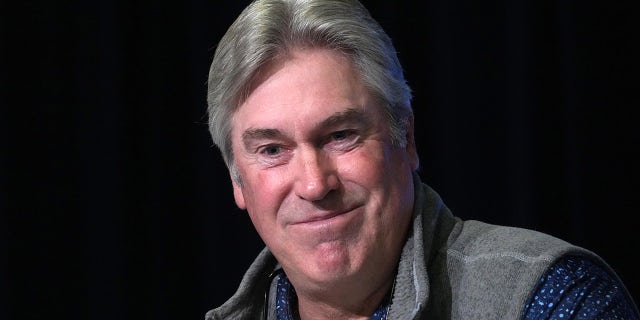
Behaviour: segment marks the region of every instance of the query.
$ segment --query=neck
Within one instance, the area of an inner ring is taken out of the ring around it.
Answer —
[[[370,319],[371,316],[384,301],[392,295],[395,276],[393,273],[389,278],[384,280],[381,284],[366,291],[355,291],[353,285],[343,291],[332,290],[320,293],[306,294],[303,292],[297,292],[298,308],[298,312],[301,320],[314,319],[338,319],[342,320],[361,319]]]

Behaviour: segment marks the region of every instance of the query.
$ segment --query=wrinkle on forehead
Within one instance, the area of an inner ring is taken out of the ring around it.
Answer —
[[[259,135],[266,139],[270,135],[296,132],[300,125],[310,128],[324,127],[346,121],[359,122],[374,122],[380,115],[371,113],[370,104],[379,104],[379,99],[364,85],[349,58],[334,50],[319,48],[308,49],[298,48],[265,64],[252,82],[250,92],[244,101],[232,115],[232,131],[236,131],[241,139]],[[323,67],[316,69],[308,65],[309,57]],[[283,108],[288,114],[273,112],[270,107]],[[252,112],[242,112],[243,107],[252,105]],[[324,79],[333,79],[323,85],[315,86]],[[282,86],[282,79],[291,79],[289,84]],[[300,90],[299,94],[288,95],[291,90]],[[283,92],[286,96],[282,99],[275,92]],[[277,129],[281,131],[262,131],[262,129]],[[383,110],[375,106],[372,110]],[[276,90],[272,94],[269,90]],[[263,132],[256,132],[258,128]]]

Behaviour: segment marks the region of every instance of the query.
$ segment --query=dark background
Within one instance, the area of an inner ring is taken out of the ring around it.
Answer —
[[[219,305],[234,292],[243,273],[262,246],[246,214],[234,207],[227,173],[206,129],[206,82],[208,67],[217,41],[247,1],[60,1],[0,1],[0,258],[0,319],[202,319],[207,310]],[[380,1],[364,2],[394,40],[413,91],[422,176],[460,217],[541,230],[587,248],[603,256],[623,279],[637,302],[640,296],[640,280],[635,263],[639,252],[638,137],[636,110],[639,106],[638,53],[638,12],[632,1],[490,0]]]

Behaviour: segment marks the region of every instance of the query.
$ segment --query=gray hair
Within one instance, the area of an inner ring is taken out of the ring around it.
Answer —
[[[235,111],[248,95],[252,82],[263,66],[286,55],[294,48],[325,48],[337,51],[349,57],[366,87],[383,102],[390,129],[390,139],[394,145],[405,147],[407,122],[411,114],[411,91],[404,78],[403,71],[391,40],[362,4],[355,0],[255,0],[242,12],[219,42],[210,68],[208,82],[208,106],[209,128],[213,141],[220,150],[234,180],[240,183],[240,178],[234,163],[231,141],[231,120]]]

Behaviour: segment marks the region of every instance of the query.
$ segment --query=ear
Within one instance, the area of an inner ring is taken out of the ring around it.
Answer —
[[[406,141],[406,151],[408,156],[409,162],[413,171],[417,170],[419,166],[419,157],[417,151],[415,140],[414,129],[414,119],[413,114],[407,118]]]
[[[233,191],[236,204],[240,209],[246,209],[246,206],[242,188],[235,179],[232,178]]]

